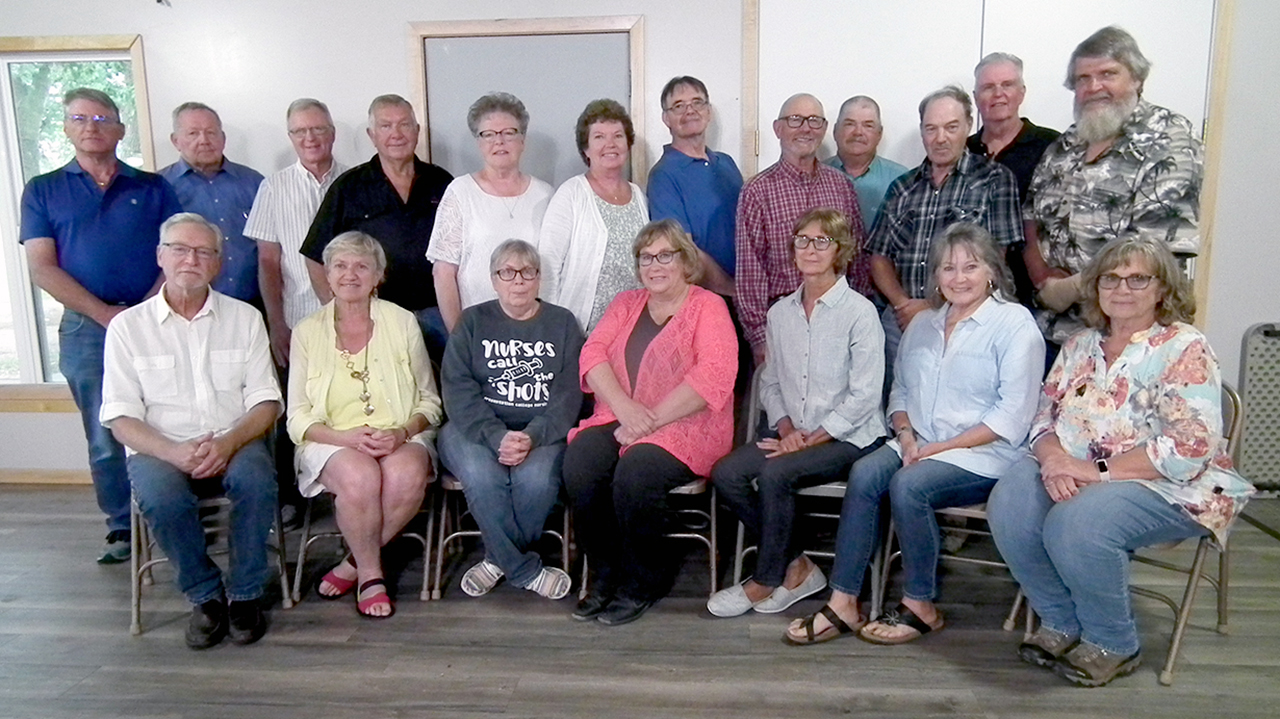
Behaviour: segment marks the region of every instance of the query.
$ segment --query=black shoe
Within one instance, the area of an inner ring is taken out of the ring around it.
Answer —
[[[107,565],[129,562],[131,554],[131,530],[113,530],[107,535],[102,556],[97,559],[97,563]]]
[[[194,607],[185,636],[186,645],[192,649],[201,650],[216,646],[228,633],[227,607],[222,599],[215,599]]]
[[[228,608],[229,632],[231,641],[239,645],[247,645],[256,642],[265,635],[267,628],[266,617],[259,600],[231,601]]]
[[[616,626],[629,623],[638,619],[655,603],[651,600],[639,600],[624,596],[619,596],[608,607],[597,616],[597,621],[607,626]]]
[[[598,592],[592,591],[587,596],[580,600],[571,616],[575,621],[590,621],[595,619],[610,606],[614,599],[614,594],[610,592]]]

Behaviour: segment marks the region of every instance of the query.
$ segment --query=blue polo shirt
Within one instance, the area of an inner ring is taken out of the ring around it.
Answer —
[[[706,159],[690,157],[666,144],[662,156],[652,169],[649,176],[647,192],[650,219],[674,219],[691,234],[695,244],[709,255],[732,277],[735,271],[735,222],[738,197],[743,185],[742,175],[731,157],[724,153],[708,150]]]
[[[159,242],[159,229],[163,221],[183,209],[171,186],[159,175],[138,170],[121,161],[117,174],[104,192],[74,159],[64,167],[32,179],[25,188],[21,204],[20,242],[38,238],[51,238],[55,241],[59,266],[89,292],[107,304],[136,304],[143,300],[155,283],[160,271],[156,261],[156,248]]]
[[[245,237],[243,232],[259,186],[264,178],[256,170],[224,159],[221,168],[211,177],[204,176],[181,159],[159,172],[172,185],[185,211],[197,213],[218,226],[224,235],[221,272],[211,285],[214,289],[237,299],[252,302],[260,298],[258,279],[258,258],[256,241]]]

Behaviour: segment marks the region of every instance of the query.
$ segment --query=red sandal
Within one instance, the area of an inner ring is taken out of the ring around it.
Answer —
[[[360,585],[358,595],[364,595],[367,589],[379,586],[383,588],[381,592],[367,598],[357,600],[357,611],[360,616],[370,619],[385,619],[394,615],[395,609],[387,592],[385,580],[381,578],[376,578],[367,581]],[[371,608],[384,604],[390,608],[390,612],[384,615],[370,613]]]
[[[332,601],[339,599],[350,593],[357,583],[357,578],[347,579],[340,577],[334,571],[345,562],[349,563],[354,569],[356,565],[354,557],[349,555],[332,568],[317,582],[315,590],[317,595],[322,599]],[[337,593],[325,593],[320,588],[325,582],[337,589]]]

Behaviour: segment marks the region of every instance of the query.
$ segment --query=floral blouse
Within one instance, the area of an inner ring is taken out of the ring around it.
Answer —
[[[1217,360],[1202,333],[1190,325],[1178,323],[1167,326],[1155,325],[1132,336],[1130,343],[1109,368],[1102,350],[1103,334],[1090,328],[1069,338],[1046,379],[1038,412],[1031,429],[1031,444],[1052,431],[1066,452],[1073,457],[1092,460],[1108,458],[1142,445],[1162,479],[1140,481],[1221,538],[1255,489],[1233,469],[1222,427],[1221,382]]]

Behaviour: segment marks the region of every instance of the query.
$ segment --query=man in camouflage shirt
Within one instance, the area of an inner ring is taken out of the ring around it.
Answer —
[[[1203,169],[1203,150],[1187,118],[1140,98],[1151,65],[1126,31],[1107,26],[1080,43],[1071,56],[1066,86],[1075,92],[1075,123],[1046,151],[1032,179],[1023,210],[1027,269],[1038,292],[1038,319],[1047,339],[1058,344],[1083,327],[1076,302],[1080,299],[1079,274],[1104,244],[1119,237],[1138,236],[1165,240],[1176,255],[1186,258],[1197,254],[1199,247],[1198,212]]]

